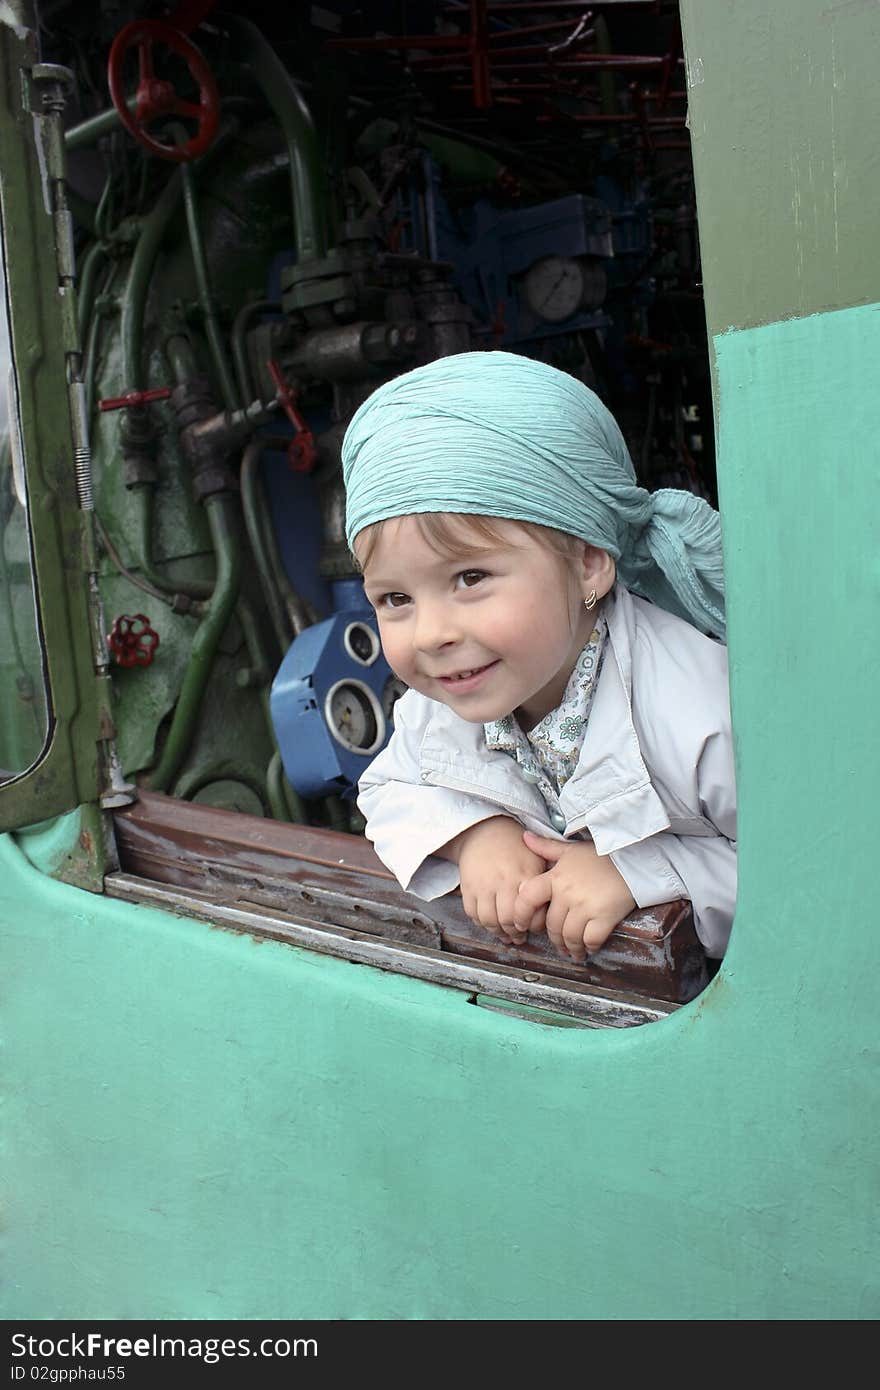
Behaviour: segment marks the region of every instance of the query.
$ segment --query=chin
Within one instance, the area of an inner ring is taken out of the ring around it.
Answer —
[[[458,707],[452,703],[443,701],[455,713],[465,722],[481,725],[502,719],[511,712],[506,706],[501,708],[495,707],[484,707],[478,710],[474,709],[465,709]]]

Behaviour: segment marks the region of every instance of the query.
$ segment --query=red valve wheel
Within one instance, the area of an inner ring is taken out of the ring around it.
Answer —
[[[160,639],[158,634],[150,625],[148,617],[142,614],[131,615],[122,615],[115,620],[108,638],[108,646],[120,667],[151,666]]]
[[[293,426],[295,433],[287,448],[289,466],[294,471],[311,472],[317,461],[317,450],[313,434],[304,418],[299,411],[295,393],[286,385],[279,365],[270,358],[266,363],[277,389],[278,399]]]
[[[124,126],[151,153],[173,162],[188,162],[205,153],[212,143],[219,124],[220,98],[216,82],[207,62],[197,47],[181,33],[170,25],[157,20],[136,20],[123,27],[113,40],[108,63],[108,82],[113,103]],[[171,82],[156,77],[153,62],[153,43],[162,44],[184,60],[199,89],[199,103],[181,98]],[[151,136],[146,128],[151,121],[171,116],[184,117],[198,121],[196,134],[182,145],[168,145]],[[134,112],[129,109],[124,86],[124,68],[126,56],[134,48],[138,50],[139,78]]]

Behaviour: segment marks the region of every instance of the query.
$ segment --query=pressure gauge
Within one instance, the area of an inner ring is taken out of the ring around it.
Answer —
[[[386,682],[382,694],[382,708],[387,720],[393,720],[393,709],[396,702],[406,691],[409,687],[398,677],[392,674]]]
[[[380,644],[378,636],[369,625],[363,622],[352,622],[345,630],[343,637],[343,645],[347,653],[358,663],[364,666],[371,666],[378,656],[380,651]]]
[[[346,749],[364,755],[372,753],[383,743],[385,731],[385,718],[375,694],[359,680],[346,679],[339,681],[330,688],[325,699],[325,719],[332,736]]]
[[[604,268],[597,262],[582,258],[551,255],[536,262],[528,269],[523,280],[523,289],[527,306],[540,318],[550,323],[562,322],[583,309],[597,308],[604,301],[607,285]]]

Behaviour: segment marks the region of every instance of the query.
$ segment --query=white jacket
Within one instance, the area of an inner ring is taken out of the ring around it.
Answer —
[[[640,908],[683,897],[692,903],[697,932],[709,956],[722,956],[729,937],[736,897],[736,806],[726,648],[664,610],[639,599],[618,583],[604,602],[609,639],[578,765],[560,794],[560,807],[567,818],[564,834],[552,829],[541,793],[523,779],[510,755],[487,748],[482,724],[465,722],[447,707],[410,690],[395,704],[393,737],[361,777],[358,804],[367,821],[366,834],[404,889],[428,900],[453,890],[459,882],[458,867],[432,853],[470,826],[502,812],[536,833],[559,840],[590,834],[600,855],[609,854]]]

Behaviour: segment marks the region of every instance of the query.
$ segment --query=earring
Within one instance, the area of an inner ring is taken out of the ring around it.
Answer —
[[[589,596],[584,599],[584,604],[586,611],[591,612],[596,606],[599,598],[595,589],[590,592]]]

